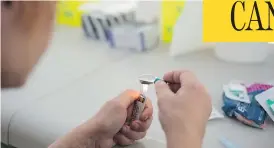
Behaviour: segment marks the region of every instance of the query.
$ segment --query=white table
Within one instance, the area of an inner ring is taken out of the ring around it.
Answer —
[[[168,71],[176,69],[188,69],[194,71],[198,77],[206,86],[212,97],[214,106],[220,111],[222,103],[221,98],[222,88],[222,84],[226,83],[233,79],[242,80],[248,82],[258,81],[265,82],[274,79],[274,62],[273,57],[268,59],[266,63],[253,65],[226,63],[218,60],[214,57],[212,51],[208,50],[197,53],[189,54],[185,56],[174,58],[169,57],[165,45],[148,53],[135,53],[122,50],[109,49],[104,45],[85,40],[81,35],[80,30],[64,28],[59,27],[48,53],[43,58],[32,75],[30,76],[30,80],[25,88],[21,90],[5,92],[2,98],[2,114],[7,117],[1,120],[4,127],[8,127],[6,123],[10,123],[9,134],[9,142],[14,146],[21,148],[39,148],[46,147],[58,137],[68,132],[69,130],[93,116],[103,103],[117,95],[121,91],[128,88],[139,89],[139,85],[136,79],[140,74],[149,73],[161,76]],[[274,127],[273,123],[269,122],[265,130],[261,130],[249,127],[228,118],[223,118],[225,119],[209,121],[203,147],[208,148],[219,148],[221,145],[218,140],[219,137],[225,137],[238,145],[242,148],[255,148],[259,147],[268,148],[273,147],[271,140],[274,136]],[[153,87],[150,87],[148,94],[154,105],[154,120],[151,127],[148,132],[148,139],[142,141],[138,144],[130,147],[166,147],[163,143],[165,139],[158,120],[157,106],[156,99]],[[7,109],[20,99],[22,103],[11,109]]]

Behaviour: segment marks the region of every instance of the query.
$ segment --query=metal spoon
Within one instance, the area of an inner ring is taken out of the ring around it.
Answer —
[[[156,77],[150,74],[144,74],[138,77],[138,78],[141,84],[147,84],[148,85],[153,84],[156,78]]]

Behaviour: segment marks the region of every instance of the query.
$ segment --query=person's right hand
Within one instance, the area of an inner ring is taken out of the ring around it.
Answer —
[[[164,81],[159,80],[155,84],[156,93],[158,98],[159,114],[159,118],[163,129],[167,137],[167,141],[170,138],[176,138],[183,134],[190,135],[196,137],[200,140],[202,140],[205,131],[205,127],[211,112],[212,107],[211,104],[211,99],[204,86],[199,82],[194,74],[188,71],[175,71],[167,73],[163,76]]]

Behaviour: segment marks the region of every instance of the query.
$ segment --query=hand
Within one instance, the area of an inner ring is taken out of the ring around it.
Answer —
[[[159,117],[162,127],[166,134],[167,138],[172,135],[176,137],[182,134],[188,134],[192,135],[196,137],[197,136],[202,139],[205,131],[205,127],[211,112],[211,99],[205,88],[197,79],[193,73],[186,71],[173,71],[165,74],[163,78],[168,84],[160,80],[156,82],[155,87],[158,99],[159,113]]]
[[[124,145],[130,145],[136,140],[142,139],[146,134],[146,132],[150,125],[152,121],[152,116],[153,110],[152,105],[149,99],[146,100],[145,107],[143,112],[139,120],[134,121],[131,123],[125,122],[130,119],[132,112],[133,106],[133,102],[140,96],[139,92],[131,90],[125,91],[115,98],[105,103],[105,104],[95,116],[91,120],[87,122],[87,124],[91,123],[96,125],[97,127],[99,143],[100,147],[111,147],[115,144]]]

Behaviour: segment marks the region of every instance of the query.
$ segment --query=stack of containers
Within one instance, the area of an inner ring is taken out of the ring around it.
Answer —
[[[124,4],[120,3],[115,4],[103,3],[95,3],[97,4],[92,3],[90,3],[82,5],[79,9],[83,12],[82,19],[82,27],[84,32],[86,36],[92,39],[103,41],[107,41],[108,39],[107,32],[106,32],[109,28],[127,23],[133,23],[135,19],[134,18],[135,14],[134,13],[134,7],[133,3]]]
[[[143,23],[137,22],[135,18],[136,16],[136,3],[118,3],[112,4],[108,3],[92,4],[86,4],[82,5],[79,9],[83,12],[82,19],[82,27],[84,32],[87,37],[95,40],[102,41],[106,42],[111,48],[120,48],[133,49],[139,51],[144,51],[151,48],[158,43],[158,29],[155,25],[156,22],[152,23]]]

